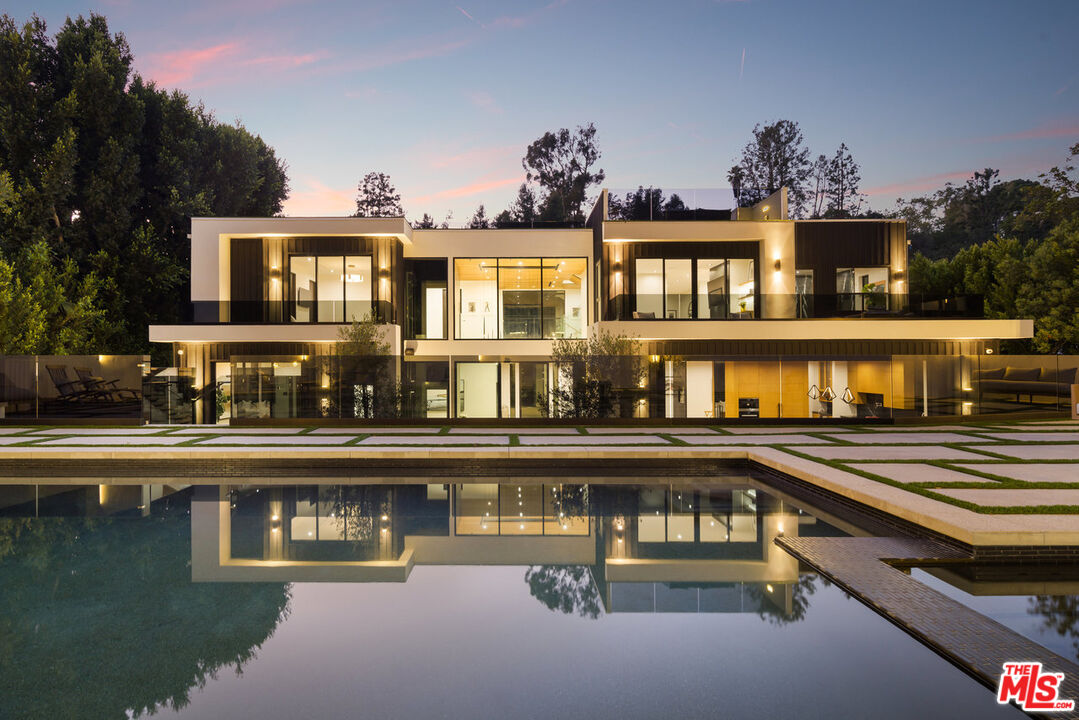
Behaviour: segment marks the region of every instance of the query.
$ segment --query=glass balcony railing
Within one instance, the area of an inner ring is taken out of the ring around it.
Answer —
[[[748,320],[752,319],[862,317],[896,318],[925,317],[984,318],[984,301],[981,295],[957,295],[947,296],[874,293],[839,293],[835,294],[795,294],[705,295],[671,294],[621,295],[611,299],[607,305],[605,319],[638,320]]]
[[[194,301],[187,306],[182,322],[198,324],[290,324],[323,323],[340,324],[358,321],[370,316],[379,322],[393,323],[396,317],[392,303],[381,301],[374,302],[342,301],[297,302],[281,301]]]
[[[733,209],[738,207],[733,191],[729,188],[674,188],[639,187],[635,188],[616,188],[608,190],[608,220],[645,221],[732,220]]]

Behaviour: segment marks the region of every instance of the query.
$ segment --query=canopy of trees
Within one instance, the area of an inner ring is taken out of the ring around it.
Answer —
[[[20,27],[9,15],[0,17],[0,252],[26,287],[34,282],[26,273],[46,261],[64,269],[51,275],[67,284],[46,290],[56,296],[84,299],[77,286],[87,282],[89,309],[104,314],[104,323],[72,323],[72,333],[83,327],[81,336],[51,336],[26,346],[41,352],[63,352],[73,347],[99,352],[147,352],[147,324],[179,321],[187,300],[190,216],[269,216],[279,213],[288,192],[286,166],[263,140],[241,126],[223,124],[181,92],[161,90],[132,71],[132,55],[124,35],[110,32],[105,17],[68,19],[54,37],[48,37],[45,23],[35,16]],[[0,301],[0,323],[9,322],[17,307]],[[20,260],[28,253],[39,260],[37,265]]]
[[[1029,317],[1035,319],[1035,335],[1032,341],[1012,343],[1011,351],[1079,353],[1079,181],[1075,176],[1074,160],[1079,154],[1079,143],[1075,144],[1064,166],[1053,168],[1036,182],[1020,180],[1004,183],[996,182],[997,170],[978,171],[962,188],[947,186],[929,196],[900,202],[899,216],[908,220],[908,236],[917,250],[910,264],[910,291],[934,294],[983,294],[987,318]]]
[[[757,124],[752,131],[753,137],[743,149],[740,161],[729,170],[727,176],[739,207],[747,207],[757,203],[783,187],[788,187],[789,212],[794,217],[851,217],[861,210],[860,175],[858,166],[844,142],[831,158],[819,154],[817,161],[810,162],[810,153],[797,122],[782,119],[763,126]]]

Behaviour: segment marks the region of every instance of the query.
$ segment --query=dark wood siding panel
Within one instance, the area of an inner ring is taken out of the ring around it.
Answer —
[[[815,291],[818,295],[835,292],[835,273],[838,268],[857,266],[892,266],[896,243],[901,242],[905,247],[905,234],[902,223],[882,221],[801,222],[795,221],[795,252],[796,270],[813,270]]]

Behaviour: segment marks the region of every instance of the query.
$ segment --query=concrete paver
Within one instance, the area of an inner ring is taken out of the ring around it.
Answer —
[[[859,433],[843,435],[836,438],[854,443],[898,444],[915,443],[968,443],[985,442],[981,439],[953,432],[903,432],[897,433],[875,432],[873,433]]]
[[[579,435],[573,436],[543,437],[539,436],[522,436],[518,438],[521,445],[541,445],[554,444],[591,446],[602,447],[616,445],[656,444],[670,446],[669,442],[657,435],[643,434],[625,435],[589,436]]]
[[[999,506],[1006,507],[1052,505],[1079,505],[1079,489],[1013,489],[1009,488],[993,489],[961,488],[940,488],[933,491],[944,495],[983,506]]]
[[[989,463],[970,463],[968,464],[957,464],[956,467],[972,469],[1026,482],[1044,482],[1079,483],[1079,464],[1059,463],[1027,464]]]
[[[57,445],[86,445],[94,447],[136,445],[140,446],[151,445],[174,445],[191,440],[191,437],[163,436],[80,436],[69,438],[52,438],[36,444],[40,446]]]
[[[791,449],[816,457],[834,460],[963,460],[979,459],[985,456],[954,448],[939,446],[913,446],[909,445],[893,446],[859,446],[797,447],[792,445]]]
[[[807,435],[743,435],[685,436],[672,434],[672,436],[687,443],[697,445],[750,444],[830,444],[829,440],[819,438]]]
[[[989,479],[959,471],[933,465],[914,463],[849,463],[848,467],[876,474],[898,482],[911,483],[933,482],[937,483],[966,482],[987,482]]]
[[[1079,444],[1069,445],[1035,445],[1006,445],[984,446],[987,451],[1010,457],[1032,460],[1079,460]]]

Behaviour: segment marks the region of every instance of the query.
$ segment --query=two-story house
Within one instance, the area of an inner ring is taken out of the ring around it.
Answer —
[[[1000,340],[1031,337],[1031,320],[984,320],[976,298],[918,298],[908,294],[906,224],[897,220],[789,220],[784,189],[755,206],[709,216],[730,219],[625,221],[609,219],[607,191],[601,193],[584,229],[417,229],[402,218],[193,218],[191,240],[191,324],[150,327],[150,341],[171,344],[174,365],[193,377],[199,422],[259,419],[364,417],[358,400],[363,381],[341,377],[333,368],[340,329],[355,320],[373,317],[388,349],[404,415],[419,418],[530,418],[550,415],[551,390],[564,380],[551,360],[554,342],[603,332],[637,339],[645,371],[632,416],[660,418],[740,418],[890,417],[968,412],[975,368],[969,359],[996,353]]]

